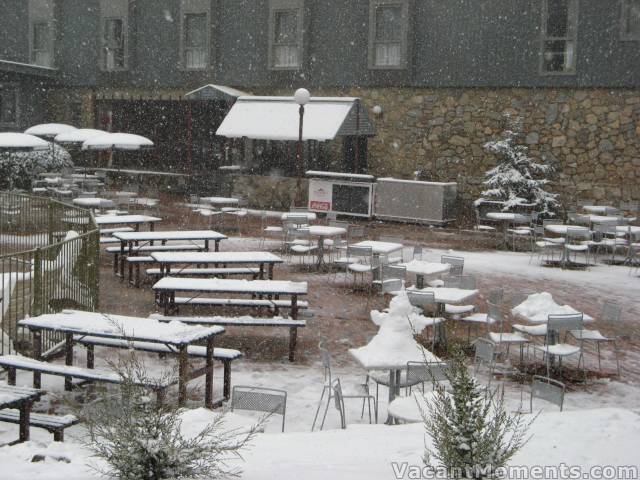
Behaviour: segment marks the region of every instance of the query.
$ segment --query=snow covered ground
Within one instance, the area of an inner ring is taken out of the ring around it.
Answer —
[[[425,260],[438,261],[441,253],[454,253],[465,257],[465,272],[477,275],[481,292],[486,293],[489,285],[501,284],[512,293],[518,291],[550,291],[557,302],[596,316],[602,300],[611,299],[623,304],[623,328],[629,349],[623,352],[623,379],[592,380],[587,388],[571,388],[565,399],[565,412],[559,413],[555,407],[537,401],[534,410],[543,409],[543,413],[534,424],[532,441],[513,461],[513,465],[576,465],[586,468],[596,465],[638,465],[637,446],[640,439],[640,354],[637,350],[640,279],[627,268],[599,264],[586,271],[573,271],[542,267],[526,253],[500,252],[468,252],[431,249],[424,254]],[[423,443],[423,428],[419,425],[389,427],[384,425],[367,426],[367,417],[360,419],[361,402],[347,401],[347,431],[339,431],[339,416],[332,404],[329,408],[324,432],[309,433],[322,388],[322,367],[318,357],[316,362],[306,365],[272,362],[238,361],[233,364],[233,383],[285,389],[288,393],[286,434],[279,433],[279,418],[272,419],[265,434],[258,435],[243,467],[247,479],[298,478],[303,470],[305,478],[394,478],[391,462],[405,462],[419,466]],[[85,466],[87,454],[73,438],[82,433],[82,425],[69,430],[65,444],[54,444],[49,433],[32,429],[32,443],[0,448],[1,478],[22,478],[81,479],[92,478]],[[49,393],[40,406],[44,411],[53,403],[57,413],[65,413],[70,410],[66,401],[75,396],[63,393],[63,379],[45,375],[43,386]],[[507,406],[511,411],[529,410],[529,387],[509,381],[504,383]],[[347,386],[365,381],[365,372],[347,357],[332,372]],[[160,360],[154,355],[141,354],[153,372],[174,367],[175,361],[169,358]],[[0,444],[17,438],[17,426],[0,423]],[[43,463],[30,463],[31,456],[39,452],[71,459],[71,464],[49,459]],[[239,250],[257,249],[255,238],[233,239]],[[97,348],[97,366],[104,365],[105,357],[125,353]],[[380,424],[385,420],[387,390],[380,388]],[[202,396],[194,393],[189,406],[195,408],[202,407]],[[30,375],[19,373],[18,384],[30,385]],[[222,387],[221,368],[215,371],[216,385]],[[76,363],[83,364],[83,351],[78,347]],[[605,367],[611,371],[611,356],[605,353]],[[196,380],[189,385],[197,390],[204,380]],[[587,358],[593,368],[594,357]]]

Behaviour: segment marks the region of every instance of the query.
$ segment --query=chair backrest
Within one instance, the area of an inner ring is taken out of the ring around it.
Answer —
[[[403,266],[391,264],[383,264],[380,266],[381,274],[381,280],[394,279],[400,279],[404,281],[406,278],[406,266]]]
[[[337,213],[335,212],[328,212],[326,215],[327,222],[335,221],[337,218]]]
[[[290,212],[301,212],[308,213],[308,208],[306,207],[301,207],[291,206],[290,208]]]
[[[448,381],[450,366],[447,362],[407,362],[407,384],[410,385],[417,383],[425,383],[429,382],[433,385],[439,382]]]
[[[591,236],[590,231],[582,228],[577,228],[567,227],[566,240],[569,243],[578,241],[582,241]]]
[[[601,315],[601,320],[608,323],[614,324],[619,322],[621,315],[621,306],[614,302],[609,301],[605,301],[602,308]]]
[[[562,332],[566,332],[572,330],[583,330],[583,313],[577,313],[575,314],[555,314],[548,315],[547,328],[547,343],[552,344],[556,342]]]
[[[345,228],[347,231],[349,228],[350,224],[345,221],[331,220],[328,222],[328,226],[341,228]]]
[[[490,364],[494,362],[495,356],[496,347],[495,343],[488,339],[480,337],[474,341],[474,360],[477,364],[478,361],[485,362]]]
[[[308,224],[309,221],[307,216],[299,215],[289,215],[283,219],[283,224],[286,225],[290,225],[299,226]]]
[[[420,260],[422,259],[423,252],[423,248],[422,245],[415,245],[413,248],[413,258],[416,259],[416,258]]]
[[[372,257],[373,255],[372,251],[372,247],[352,246],[347,246],[347,258],[357,258],[364,263],[371,264]]]
[[[488,297],[488,302],[494,304],[494,305],[498,305],[502,303],[504,298],[504,292],[503,288],[497,288],[490,291]]]
[[[320,350],[323,368],[324,378],[324,384],[327,386],[331,385],[332,380],[331,367],[331,357],[330,353],[327,348],[325,348],[322,341],[319,346],[319,350]]]
[[[341,428],[346,430],[346,421],[345,414],[344,399],[341,387],[340,379],[337,378],[332,381],[331,387],[333,391],[335,408],[339,411],[341,423]]]
[[[189,203],[195,205],[199,205],[200,203],[200,197],[199,195],[191,194],[189,196]]]
[[[231,399],[231,410],[239,409],[240,410],[247,410],[282,415],[282,430],[284,433],[284,428],[286,412],[287,391],[282,390],[249,386],[234,386]]]
[[[530,402],[530,411],[533,412],[533,398],[540,398],[559,406],[561,412],[563,408],[564,396],[566,387],[562,382],[546,377],[534,375],[532,379]]]
[[[358,239],[365,238],[366,234],[366,230],[364,226],[360,225],[350,225],[349,228],[348,233],[348,237],[350,242],[354,239]]]
[[[441,255],[441,263],[445,264],[449,264],[451,266],[449,272],[450,275],[462,275],[464,266],[464,258],[462,257],[447,255]]]
[[[381,293],[385,294],[386,293],[393,293],[401,291],[404,285],[404,280],[397,278],[387,279],[382,281],[381,286]]]
[[[435,294],[432,292],[427,292],[411,290],[407,290],[407,296],[409,301],[411,305],[418,307],[432,306],[435,305]]]
[[[444,278],[444,286],[450,288],[456,288],[472,290],[476,290],[476,278],[472,275],[449,275]]]
[[[493,320],[498,327],[501,332],[504,321],[504,317],[500,308],[498,304],[493,304],[495,303],[488,302],[488,318]]]

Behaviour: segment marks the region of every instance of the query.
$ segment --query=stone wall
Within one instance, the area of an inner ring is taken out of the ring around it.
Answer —
[[[613,203],[640,199],[640,91],[592,89],[583,90],[543,89],[438,89],[383,88],[362,90],[357,89],[322,91],[313,91],[313,95],[343,95],[360,96],[371,113],[375,105],[382,106],[382,115],[371,114],[377,129],[377,136],[370,140],[370,174],[412,179],[416,171],[422,179],[437,181],[457,181],[462,204],[477,197],[481,190],[484,173],[495,165],[497,159],[482,150],[487,141],[498,138],[505,125],[504,115],[521,116],[528,146],[533,157],[553,164],[556,172],[550,189],[561,194],[562,201],[572,203],[579,199]]]

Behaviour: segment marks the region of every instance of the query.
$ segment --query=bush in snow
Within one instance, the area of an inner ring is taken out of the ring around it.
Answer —
[[[451,388],[450,392],[445,391],[444,387],[434,383],[434,394],[426,399],[428,407],[421,412],[426,431],[431,438],[432,448],[427,445],[423,459],[426,466],[435,470],[445,468],[450,478],[493,478],[515,453],[523,447],[528,440],[526,433],[531,423],[525,423],[520,415],[511,416],[506,412],[501,394],[480,386],[465,366],[463,354],[459,350],[454,353],[452,363],[447,375]]]
[[[55,154],[53,156],[51,148],[46,150],[27,152],[0,152],[0,189],[6,190],[17,189],[23,189],[27,190],[31,188],[31,184],[38,174],[44,172],[58,172],[65,168],[73,168],[73,163],[70,154],[66,149],[54,144]]]
[[[259,422],[248,430],[224,430],[224,414],[218,415],[212,423],[203,426],[202,430],[195,435],[184,434],[181,430],[181,410],[174,405],[158,406],[149,396],[153,389],[139,386],[140,381],[153,385],[162,385],[168,376],[154,380],[149,378],[143,365],[132,353],[131,357],[113,366],[123,379],[120,394],[100,398],[84,407],[79,414],[85,419],[87,431],[83,444],[108,467],[90,466],[106,477],[127,480],[198,479],[215,479],[239,476],[241,470],[230,465],[230,461],[240,457],[240,450],[247,445],[263,423]]]
[[[482,197],[476,201],[476,205],[485,200],[499,201],[503,203],[503,210],[508,210],[518,206],[526,206],[532,208],[543,216],[553,216],[558,203],[556,199],[557,195],[547,192],[545,188],[549,182],[548,176],[554,172],[551,165],[537,163],[529,156],[528,147],[519,143],[521,136],[521,118],[512,119],[506,115],[507,126],[502,139],[488,142],[484,146],[484,150],[499,157],[500,163],[494,168],[485,173],[486,179],[484,183],[488,188],[481,193]]]

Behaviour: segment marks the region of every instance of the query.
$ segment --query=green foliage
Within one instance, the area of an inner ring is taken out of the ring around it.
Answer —
[[[434,385],[435,394],[427,400],[428,408],[421,412],[426,431],[432,442],[433,448],[425,447],[424,464],[434,468],[445,468],[452,478],[471,478],[475,479],[492,478],[494,471],[503,467],[528,440],[526,434],[531,423],[525,423],[522,416],[510,416],[505,409],[502,395],[481,386],[469,372],[465,364],[463,355],[459,351],[454,354],[452,364],[447,376],[452,390],[448,393],[442,385]]]
[[[54,144],[55,152],[55,157],[51,149],[47,150],[30,152],[0,152],[0,189],[6,190],[19,189],[29,190],[33,181],[39,173],[46,172],[58,172],[65,168],[72,168],[73,164],[70,154],[63,148]]]

